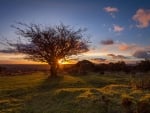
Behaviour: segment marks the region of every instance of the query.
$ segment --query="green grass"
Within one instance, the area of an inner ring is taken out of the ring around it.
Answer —
[[[93,73],[83,76],[64,75],[54,79],[48,79],[48,75],[46,73],[38,72],[28,75],[20,75],[9,77],[11,76],[6,76],[0,77],[0,113],[126,113],[128,110],[128,99],[131,99],[132,103],[133,109],[136,109],[140,105],[139,102],[145,102],[149,103],[148,99],[150,99],[150,90],[134,89],[136,88],[131,87],[130,83],[131,79],[131,75],[126,75],[122,73],[116,74],[108,74],[102,75]]]

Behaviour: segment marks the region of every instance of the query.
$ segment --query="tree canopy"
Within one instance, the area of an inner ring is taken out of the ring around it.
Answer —
[[[21,36],[20,39],[25,39],[25,42],[19,41],[15,44],[11,44],[11,46],[15,47],[16,50],[21,53],[26,54],[27,54],[28,57],[26,58],[36,61],[45,62],[49,64],[51,68],[51,76],[57,76],[58,60],[61,59],[65,58],[72,55],[76,55],[81,53],[86,52],[89,50],[88,47],[88,42],[87,38],[84,38],[84,33],[83,35],[84,29],[81,29],[75,30],[71,27],[70,26],[66,26],[63,24],[58,25],[51,27],[52,26],[46,27],[41,26],[43,25],[31,24],[18,23],[19,25],[19,27],[15,26],[14,27],[17,31],[17,35]]]

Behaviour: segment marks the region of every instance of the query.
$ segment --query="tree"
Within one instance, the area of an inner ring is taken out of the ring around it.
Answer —
[[[143,72],[148,72],[150,69],[150,60],[146,59],[144,61],[143,59],[140,63],[139,62],[137,66],[138,70],[142,71]]]
[[[58,26],[48,27],[44,27],[40,25],[34,24],[30,24],[18,23],[19,27],[13,26],[17,31],[17,35],[21,36],[20,40],[23,38],[26,41],[19,41],[15,44],[10,43],[10,45],[14,47],[18,52],[25,54],[27,54],[28,57],[26,58],[36,61],[45,62],[49,64],[50,66],[50,73],[51,77],[57,77],[58,64],[58,60],[65,58],[69,57],[67,56],[76,55],[88,51],[88,40],[83,38],[84,36],[83,32],[85,31],[82,29],[75,30],[69,26],[65,26],[64,24],[56,25]]]

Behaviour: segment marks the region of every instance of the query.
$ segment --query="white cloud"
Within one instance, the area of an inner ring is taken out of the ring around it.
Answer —
[[[104,8],[105,11],[111,13],[120,11],[115,7],[111,7],[109,6]]]
[[[150,24],[150,10],[138,9],[136,12],[136,13],[133,17],[132,19],[138,22],[138,23],[137,27],[140,28],[145,28],[149,26]]]
[[[113,28],[114,32],[120,32],[124,30],[124,29],[125,28],[118,25],[113,25]]]

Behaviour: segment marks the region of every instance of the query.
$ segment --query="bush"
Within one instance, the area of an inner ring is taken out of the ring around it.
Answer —
[[[133,104],[133,98],[127,95],[123,95],[122,98],[122,105],[125,110],[126,113],[134,113]]]
[[[148,96],[143,97],[145,98],[140,99],[140,100],[137,104],[137,112],[140,113],[150,113],[150,95]]]

